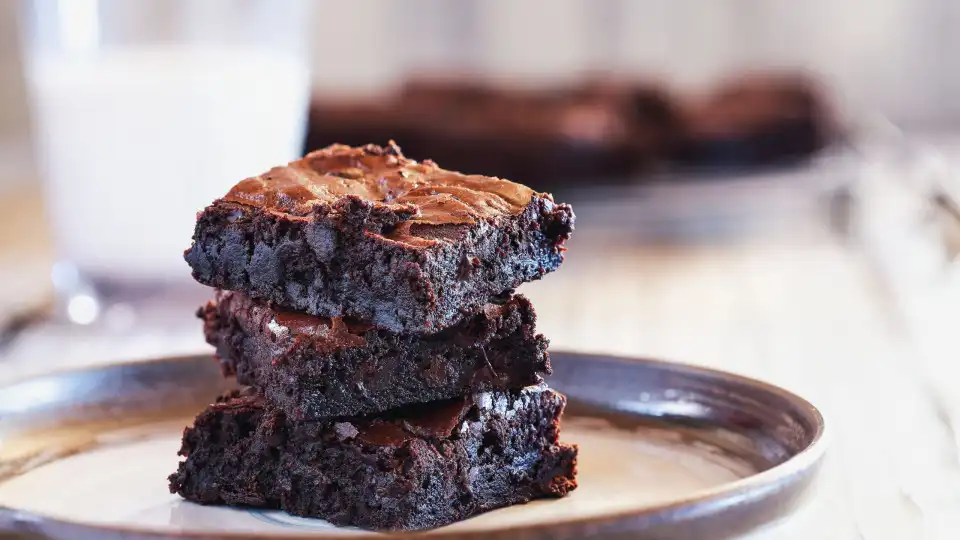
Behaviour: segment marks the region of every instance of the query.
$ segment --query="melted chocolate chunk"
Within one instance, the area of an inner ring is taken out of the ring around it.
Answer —
[[[342,347],[358,347],[363,346],[365,342],[363,334],[372,328],[369,324],[357,322],[348,322],[342,317],[319,317],[306,314],[287,311],[276,311],[271,321],[271,329],[277,332],[290,331],[294,338],[322,338],[327,350],[331,350]],[[218,295],[224,295],[221,290]]]
[[[401,426],[394,422],[375,420],[359,431],[358,438],[362,441],[369,444],[381,446],[399,446],[414,437]]]
[[[428,438],[447,438],[451,436],[457,426],[461,423],[473,404],[472,396],[450,399],[445,402],[435,402],[427,404],[421,406],[422,411],[416,414],[412,414],[404,419],[403,424],[405,429],[410,433],[419,437]]]

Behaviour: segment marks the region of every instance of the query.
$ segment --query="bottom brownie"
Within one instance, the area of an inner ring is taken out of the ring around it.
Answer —
[[[485,392],[468,397],[395,409],[384,414],[345,421],[291,422],[279,410],[267,408],[259,395],[234,395],[214,404],[198,416],[193,427],[185,430],[180,454],[187,458],[169,478],[171,491],[198,503],[278,508],[295,515],[322,518],[338,525],[349,525],[378,530],[418,530],[441,526],[493,509],[545,497],[560,497],[575,488],[577,447],[558,443],[559,422],[565,403],[563,396],[540,385],[513,392]]]

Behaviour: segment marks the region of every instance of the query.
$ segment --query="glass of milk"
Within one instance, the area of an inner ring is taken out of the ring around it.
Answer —
[[[92,322],[101,313],[105,297],[117,291],[135,290],[155,295],[190,288],[190,271],[181,257],[191,238],[196,212],[240,180],[296,158],[301,152],[309,95],[305,32],[309,2],[298,0],[31,0],[21,2],[25,73],[30,99],[36,154],[44,185],[47,210],[59,259],[52,276],[73,322]]]

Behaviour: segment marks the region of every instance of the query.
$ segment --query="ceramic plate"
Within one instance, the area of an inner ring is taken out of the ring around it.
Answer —
[[[825,449],[823,418],[810,403],[780,388],[723,372],[658,361],[554,352],[551,385],[568,396],[570,402],[562,424],[562,439],[580,445],[578,489],[564,499],[538,501],[495,511],[425,534],[439,538],[578,538],[593,535],[656,538],[717,538],[742,533],[787,514],[797,504],[815,476]],[[235,538],[253,536],[271,538],[327,538],[376,534],[270,511],[199,506],[168,493],[166,477],[177,468],[180,434],[196,413],[228,386],[210,357],[184,357],[57,373],[0,387],[0,530],[54,538]]]

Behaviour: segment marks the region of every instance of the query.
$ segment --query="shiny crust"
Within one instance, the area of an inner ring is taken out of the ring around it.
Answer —
[[[334,145],[314,152],[286,166],[274,168],[262,175],[244,180],[229,191],[224,200],[293,216],[308,216],[314,212],[332,211],[343,198],[355,198],[374,203],[370,213],[377,218],[367,223],[373,231],[393,240],[414,243],[424,239],[437,243],[437,238],[426,238],[415,232],[422,225],[474,224],[484,220],[521,213],[535,196],[552,200],[548,194],[537,194],[525,186],[506,180],[476,175],[467,175],[442,169],[430,160],[422,163],[404,157],[399,147],[392,142],[385,147],[372,145],[356,148],[343,145]]]

